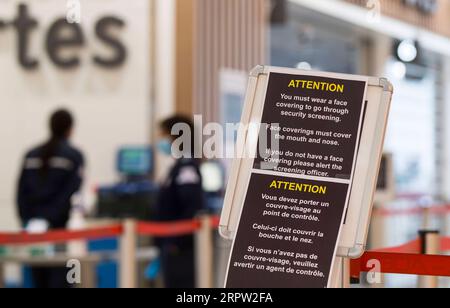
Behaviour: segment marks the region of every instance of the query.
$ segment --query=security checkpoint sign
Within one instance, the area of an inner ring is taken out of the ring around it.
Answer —
[[[368,78],[356,76],[352,79],[338,79],[320,75],[292,75],[272,72],[269,76],[263,107],[261,122],[267,124],[267,131],[274,132],[279,144],[277,149],[268,146],[265,153],[259,153],[255,158],[233,246],[228,269],[226,287],[231,288],[329,288],[340,233],[349,201],[363,121]]]

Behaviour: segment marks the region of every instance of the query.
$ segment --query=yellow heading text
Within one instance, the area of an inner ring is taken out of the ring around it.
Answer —
[[[340,93],[344,93],[345,86],[342,84],[331,83],[325,82],[312,81],[302,80],[291,80],[288,87],[291,88],[297,88],[313,90]]]
[[[292,191],[308,193],[315,194],[320,194],[325,195],[327,192],[327,188],[326,186],[314,185],[292,182],[283,181],[279,181],[273,180],[268,188],[272,189],[281,190]]]

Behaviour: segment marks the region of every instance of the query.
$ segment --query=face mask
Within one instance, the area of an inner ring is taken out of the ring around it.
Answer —
[[[157,148],[161,153],[165,155],[170,156],[172,155],[172,143],[167,139],[161,139],[157,144]]]

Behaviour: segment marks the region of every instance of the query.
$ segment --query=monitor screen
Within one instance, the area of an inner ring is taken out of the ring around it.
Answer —
[[[117,167],[118,171],[122,174],[130,176],[140,176],[149,175],[152,171],[153,163],[152,150],[148,147],[127,147],[119,150],[118,156]]]

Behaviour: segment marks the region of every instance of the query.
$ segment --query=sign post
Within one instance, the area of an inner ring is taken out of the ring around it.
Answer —
[[[364,124],[369,77],[295,71],[282,72],[269,70],[263,86],[265,94],[251,102],[250,112],[252,120],[262,123],[260,132],[273,138],[266,146],[261,146],[261,138],[254,158],[245,160],[251,167],[241,176],[247,179],[246,188],[239,193],[233,183],[236,178],[231,177],[226,202],[237,203],[237,195],[242,195],[239,216],[227,274],[226,287],[235,288],[247,287],[266,288],[274,287],[325,288],[334,286],[332,274],[338,248],[341,231],[344,224],[352,190],[358,154]],[[227,217],[227,203],[222,218]],[[246,143],[257,143],[247,138]]]

